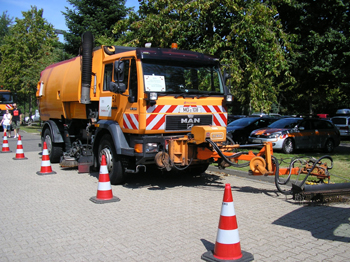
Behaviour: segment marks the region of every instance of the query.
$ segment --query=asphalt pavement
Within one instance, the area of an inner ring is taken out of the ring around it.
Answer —
[[[334,203],[327,205],[311,205],[307,203],[297,202],[288,197],[278,194],[274,185],[268,181],[254,180],[236,173],[219,171],[212,168],[199,176],[172,176],[151,172],[132,175],[124,185],[112,186],[113,195],[120,198],[119,202],[97,204],[90,201],[91,196],[96,196],[98,185],[98,172],[84,173],[79,174],[77,169],[61,169],[58,164],[50,164],[56,173],[52,175],[37,175],[42,163],[39,142],[39,135],[22,133],[23,148],[26,160],[14,160],[17,140],[10,137],[9,144],[12,153],[0,153],[0,220],[0,261],[170,261],[200,261],[203,253],[214,249],[218,228],[225,184],[231,184],[235,211],[237,219],[241,249],[252,254],[256,261],[350,261],[350,204],[342,203]]]

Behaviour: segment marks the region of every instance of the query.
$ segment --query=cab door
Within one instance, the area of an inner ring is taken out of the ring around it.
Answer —
[[[116,63],[123,63],[124,74],[122,79],[118,79],[126,86],[126,91],[123,95],[125,101],[124,110],[122,114],[122,121],[121,125],[123,132],[130,133],[139,133],[140,127],[140,121],[139,117],[140,113],[140,109],[138,105],[138,84],[136,64],[136,60],[133,58],[123,58],[119,61],[116,61]]]
[[[131,130],[138,130],[138,120],[137,116],[138,112],[137,101],[137,78],[135,60],[131,57],[127,58],[121,58],[113,62],[106,63],[104,67],[103,88],[100,95],[100,101],[99,115],[100,119],[112,120],[117,122],[122,129]]]

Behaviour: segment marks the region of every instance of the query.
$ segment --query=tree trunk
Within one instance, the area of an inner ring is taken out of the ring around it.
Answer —
[[[313,108],[312,105],[313,107],[312,98],[312,94],[310,94],[309,101],[309,115],[312,116],[313,114]]]

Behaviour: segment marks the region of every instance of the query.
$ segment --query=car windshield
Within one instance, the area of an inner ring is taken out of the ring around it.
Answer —
[[[285,119],[281,119],[276,121],[268,126],[268,127],[273,128],[294,128],[297,124],[301,122],[302,119],[296,118],[289,118],[291,119],[286,118]]]
[[[185,94],[208,95],[216,94],[220,95],[224,93],[224,88],[221,79],[219,69],[217,65],[210,65],[194,63],[174,61],[169,60],[165,61],[159,60],[144,60],[142,63],[145,87],[145,91],[161,92],[167,94]]]
[[[240,118],[242,119],[238,119],[230,123],[228,126],[246,126],[257,120],[259,118]]]

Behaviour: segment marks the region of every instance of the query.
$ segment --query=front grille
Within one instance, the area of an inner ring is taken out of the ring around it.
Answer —
[[[187,115],[181,115],[171,116],[173,115],[166,116],[165,130],[168,131],[182,131],[191,130],[192,126],[197,125],[212,125],[212,116],[211,114],[209,115],[191,115],[191,118]]]

